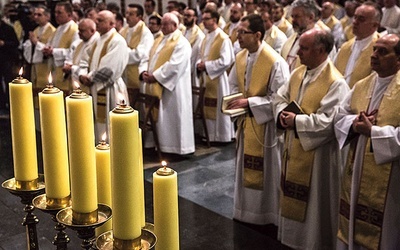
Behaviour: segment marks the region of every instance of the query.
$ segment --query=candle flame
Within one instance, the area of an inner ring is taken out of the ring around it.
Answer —
[[[23,67],[21,67],[19,71],[19,76],[22,76],[23,72]]]
[[[53,80],[51,72],[50,71],[48,78],[48,82],[51,86]]]
[[[74,81],[73,82],[74,88],[76,89],[80,89],[80,86],[78,82]]]
[[[102,138],[102,141],[105,141],[107,137],[106,132],[104,132],[101,138]]]
[[[165,167],[163,168],[167,167],[167,162],[163,160],[161,163],[162,167]]]

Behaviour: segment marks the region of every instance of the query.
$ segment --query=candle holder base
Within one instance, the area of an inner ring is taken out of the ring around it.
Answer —
[[[21,199],[21,203],[26,206],[22,209],[26,212],[22,225],[26,226],[27,242],[27,248],[31,250],[39,249],[38,242],[36,225],[39,221],[37,217],[33,213],[34,208],[35,208],[32,204],[32,199],[38,195],[44,192],[45,188],[44,179],[44,175],[39,173],[38,182],[36,188],[27,189],[17,188],[16,182],[15,178],[8,179],[2,183],[2,187],[8,190],[12,194],[19,197]]]
[[[57,233],[52,242],[56,247],[57,250],[65,250],[67,249],[67,245],[70,241],[69,237],[68,236],[65,231],[66,227],[66,226],[58,222],[56,218],[56,215],[60,210],[65,208],[71,206],[71,200],[69,200],[66,204],[62,204],[58,206],[54,203],[50,208],[48,205],[47,199],[45,193],[34,198],[32,202],[33,206],[38,209],[46,213],[51,215],[52,219],[56,224],[54,228],[57,232]]]
[[[143,250],[154,249],[157,240],[156,236],[153,231],[151,231],[145,227],[143,227],[141,233],[141,247],[136,249],[129,249],[132,250]],[[114,242],[112,229],[100,235],[96,240],[96,247],[101,250],[113,250],[114,248]]]
[[[78,237],[83,240],[81,244],[81,247],[88,250],[92,248],[93,243],[95,235],[95,228],[96,228],[102,225],[110,219],[112,215],[112,211],[110,207],[106,205],[102,204],[98,204],[98,218],[95,223],[87,224],[77,224],[73,223],[73,215],[72,217],[73,212],[71,207],[68,207],[61,210],[56,214],[56,218],[58,222],[73,230],[77,232]]]

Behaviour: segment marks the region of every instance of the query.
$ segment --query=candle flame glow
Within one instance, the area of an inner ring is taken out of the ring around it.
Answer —
[[[105,141],[107,137],[106,132],[104,132],[101,138],[102,138],[102,141]]]
[[[162,167],[167,167],[167,162],[166,161],[162,161],[161,163]]]
[[[74,81],[73,82],[74,88],[76,89],[80,89],[80,86],[78,82]]]
[[[123,95],[120,93],[118,93],[118,98],[120,102],[120,104],[124,105],[125,104],[125,100]]]
[[[23,67],[21,67],[19,71],[19,76],[22,76],[23,72]]]
[[[51,72],[50,71],[48,78],[48,83],[51,84],[52,84],[53,79],[52,76]]]

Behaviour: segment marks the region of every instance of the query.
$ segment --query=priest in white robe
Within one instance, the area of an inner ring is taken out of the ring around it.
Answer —
[[[399,37],[392,34],[379,38],[374,47],[374,51],[371,57],[371,66],[375,72],[358,82],[347,95],[336,118],[335,129],[336,136],[340,147],[350,144],[350,149],[345,170],[343,174],[342,188],[340,202],[340,209],[338,241],[338,249],[400,249],[400,192],[400,141],[400,117],[399,113],[400,107],[399,103],[400,95],[400,64]]]
[[[243,49],[236,57],[236,62],[233,66],[229,76],[230,89],[232,93],[242,92],[245,98],[234,100],[228,104],[230,108],[249,108],[249,112],[235,119],[238,126],[237,134],[236,167],[233,218],[243,222],[260,225],[273,224],[278,225],[280,185],[280,170],[283,138],[276,135],[276,125],[273,113],[273,98],[277,91],[287,80],[290,74],[288,66],[281,56],[262,40],[265,32],[263,21],[259,15],[251,14],[242,19],[238,28],[238,41]],[[252,136],[255,129],[258,133],[256,137]],[[252,34],[246,34],[247,31],[255,32]],[[253,172],[256,176],[250,176]],[[255,169],[256,164],[259,168]]]
[[[179,154],[181,155],[193,153],[195,150],[192,109],[191,78],[190,76],[191,72],[190,66],[191,48],[190,44],[178,28],[179,22],[178,18],[173,13],[165,13],[162,19],[162,31],[164,35],[163,39],[157,40],[150,51],[150,56],[148,64],[148,70],[141,73],[141,77],[144,81],[144,87],[146,94],[155,95],[160,99],[156,126],[161,152]]]
[[[202,44],[200,53],[198,57],[196,67],[198,75],[200,79],[201,85],[206,87],[204,106],[204,110],[209,137],[210,142],[230,142],[234,136],[234,131],[233,124],[229,116],[222,114],[221,109],[221,103],[222,97],[230,94],[227,71],[234,61],[234,55],[231,41],[228,36],[222,29],[218,27],[218,22],[219,16],[218,12],[211,10],[205,10],[203,14],[203,23],[208,31]]]
[[[125,39],[114,29],[115,21],[115,17],[113,13],[107,10],[98,13],[97,20],[97,27],[100,37],[89,51],[85,58],[81,59],[79,78],[80,82],[86,86],[90,86],[91,94],[93,98],[96,132],[96,140],[99,141],[104,132],[108,133],[108,114],[117,104],[121,102],[120,98],[124,99],[125,103],[129,104],[126,86],[121,76],[128,62],[128,48]]]
[[[298,55],[303,65],[294,70],[288,83],[282,86],[278,91],[276,98],[276,113],[278,129],[278,133],[285,132],[284,150],[282,164],[282,192],[280,204],[280,210],[281,214],[278,231],[278,239],[284,244],[295,249],[335,249],[336,241],[339,195],[340,167],[340,153],[333,129],[333,120],[339,105],[349,88],[347,84],[328,57],[328,55],[334,44],[333,36],[329,32],[318,29],[311,29],[300,36],[299,40],[300,48]],[[285,110],[288,105],[295,100],[301,108],[294,111]]]

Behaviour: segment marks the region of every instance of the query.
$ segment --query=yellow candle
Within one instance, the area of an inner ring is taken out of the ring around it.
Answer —
[[[143,159],[142,140],[142,131],[139,127],[139,141],[138,139],[139,145],[139,158],[140,162],[139,165],[141,169],[140,174],[140,181],[141,179],[139,186],[140,190],[140,194],[142,203],[141,208],[141,219],[142,217],[141,225],[142,229],[145,225],[145,201],[144,180],[143,163]]]
[[[109,145],[105,141],[105,134],[104,134],[100,143],[96,147],[96,164],[97,182],[97,186],[98,202],[107,205],[111,207],[111,184],[110,153],[110,149]],[[111,219],[101,226],[102,227],[96,228],[96,234],[97,236],[103,233],[112,229],[112,219]]]
[[[139,136],[138,113],[130,107],[122,104],[109,113],[110,121],[110,139],[111,159],[112,193],[113,215],[113,237],[122,240],[132,240],[141,236],[141,206],[142,202],[140,192],[139,183],[144,182],[140,177],[140,171],[144,171],[140,166],[140,151],[138,147]]]
[[[43,160],[44,174],[46,186],[46,197],[53,199],[60,199],[68,197],[70,193],[69,170],[68,157],[66,127],[63,92],[51,84],[51,80],[49,78],[49,84],[39,95],[39,103],[40,113],[41,129]]]
[[[15,179],[18,181],[32,181],[38,179],[37,155],[36,146],[35,124],[33,102],[32,83],[21,77],[22,73],[20,70],[20,76],[15,79],[9,84],[10,106],[10,116],[11,122],[12,142],[14,171]]]
[[[97,210],[98,205],[97,196],[96,171],[95,154],[95,140],[92,98],[79,90],[75,90],[74,93],[66,98],[67,121],[68,135],[68,144],[70,164],[71,188],[72,210],[77,213],[90,213]]]
[[[157,237],[157,249],[179,250],[179,235],[178,200],[178,195],[177,174],[174,170],[164,167],[153,173],[153,193],[154,215],[154,226],[155,234]],[[166,166],[165,161],[163,165]]]

